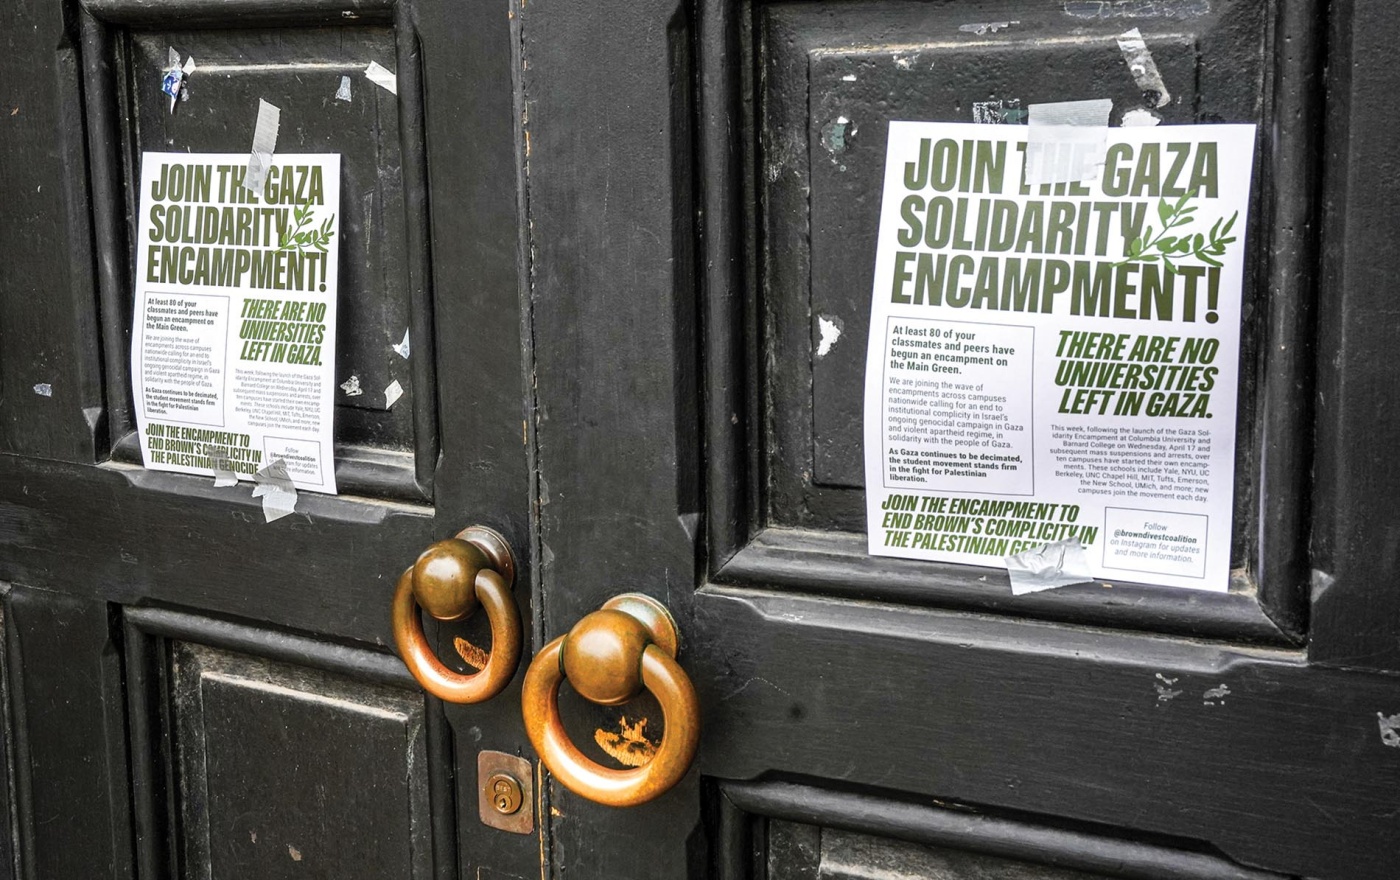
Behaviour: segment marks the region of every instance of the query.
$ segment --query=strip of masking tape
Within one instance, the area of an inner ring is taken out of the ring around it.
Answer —
[[[270,523],[293,513],[298,499],[298,493],[293,485],[284,460],[279,458],[272,461],[254,475],[256,484],[251,497],[263,499],[263,510],[266,522]]]
[[[1082,101],[1032,104],[1028,108],[1028,138],[1025,156],[1025,182],[1028,186],[1065,183],[1088,183],[1097,180],[1102,172],[1107,148],[1108,122],[1112,107],[1112,99],[1095,99]]]
[[[214,472],[214,487],[228,487],[237,485],[238,478],[226,453],[221,450],[210,451],[211,467]]]
[[[372,82],[397,95],[396,75],[375,61],[371,61],[364,71],[365,76]]]
[[[1134,28],[1117,36],[1117,43],[1137,86],[1144,94],[1145,101],[1155,107],[1162,107],[1170,103],[1172,97],[1167,89],[1153,58],[1139,29]]]
[[[1017,596],[1070,585],[1091,582],[1093,578],[1083,546],[1076,535],[1062,540],[1042,545],[1004,558],[1010,578],[1013,595]]]
[[[266,173],[270,166],[275,149],[280,125],[280,108],[259,98],[259,107],[248,167],[243,183],[244,187],[261,197],[264,189]]]

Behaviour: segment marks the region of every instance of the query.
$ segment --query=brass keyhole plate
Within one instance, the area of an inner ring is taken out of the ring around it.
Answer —
[[[480,819],[484,825],[521,835],[533,833],[535,826],[534,786],[534,767],[530,761],[515,755],[494,751],[482,751],[478,753],[477,782]]]
[[[510,815],[518,811],[522,804],[522,788],[518,780],[506,773],[496,773],[487,780],[487,785],[493,805],[498,813],[505,815]]]

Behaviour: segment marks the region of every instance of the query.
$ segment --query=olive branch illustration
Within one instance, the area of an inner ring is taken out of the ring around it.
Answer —
[[[1189,256],[1206,265],[1217,267],[1222,265],[1217,258],[1223,256],[1227,246],[1238,239],[1229,234],[1238,217],[1238,210],[1227,220],[1217,219],[1208,234],[1183,232],[1178,234],[1168,234],[1191,223],[1195,218],[1191,216],[1197,207],[1188,203],[1197,194],[1194,190],[1185,194],[1173,204],[1160,197],[1157,212],[1163,228],[1154,235],[1153,227],[1149,225],[1140,235],[1127,245],[1125,258],[1114,265],[1122,265],[1133,262],[1155,262],[1160,260],[1169,271],[1177,271],[1176,261]]]
[[[293,219],[296,225],[290,230],[284,227],[279,238],[279,250],[295,250],[302,253],[308,248],[313,248],[323,253],[327,252],[326,247],[335,233],[333,227],[335,215],[329,215],[319,228],[309,228],[313,222],[311,207],[304,203],[296,206],[293,213]]]

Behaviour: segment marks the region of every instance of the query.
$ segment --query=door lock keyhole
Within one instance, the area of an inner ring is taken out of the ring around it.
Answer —
[[[504,773],[496,773],[488,779],[486,788],[490,794],[492,805],[497,812],[503,815],[512,815],[522,807],[523,795],[521,784],[513,777]]]

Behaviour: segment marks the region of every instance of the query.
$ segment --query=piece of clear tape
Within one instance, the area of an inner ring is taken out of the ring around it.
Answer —
[[[238,478],[226,453],[218,448],[210,452],[211,468],[214,473],[214,487],[224,487],[235,486],[238,482]]]
[[[1066,183],[1092,183],[1101,176],[1107,149],[1108,124],[1113,104],[1110,98],[1093,100],[1032,104],[1028,108],[1028,137],[1025,156],[1025,183],[1029,186]]]
[[[286,467],[285,461],[279,458],[272,461],[253,476],[257,484],[252,491],[252,498],[263,498],[263,509],[265,521],[269,523],[293,513],[298,499],[298,495]]]
[[[1134,28],[1117,36],[1117,43],[1136,85],[1143,92],[1144,100],[1151,106],[1159,108],[1169,104],[1172,97],[1167,89],[1153,57],[1139,29]]]
[[[280,108],[259,98],[259,107],[247,172],[244,179],[244,187],[261,196],[264,188],[266,175],[275,152],[280,122]]]
[[[1062,540],[1045,544],[1004,558],[1011,584],[1013,596],[1093,581],[1084,547],[1076,535]]]

